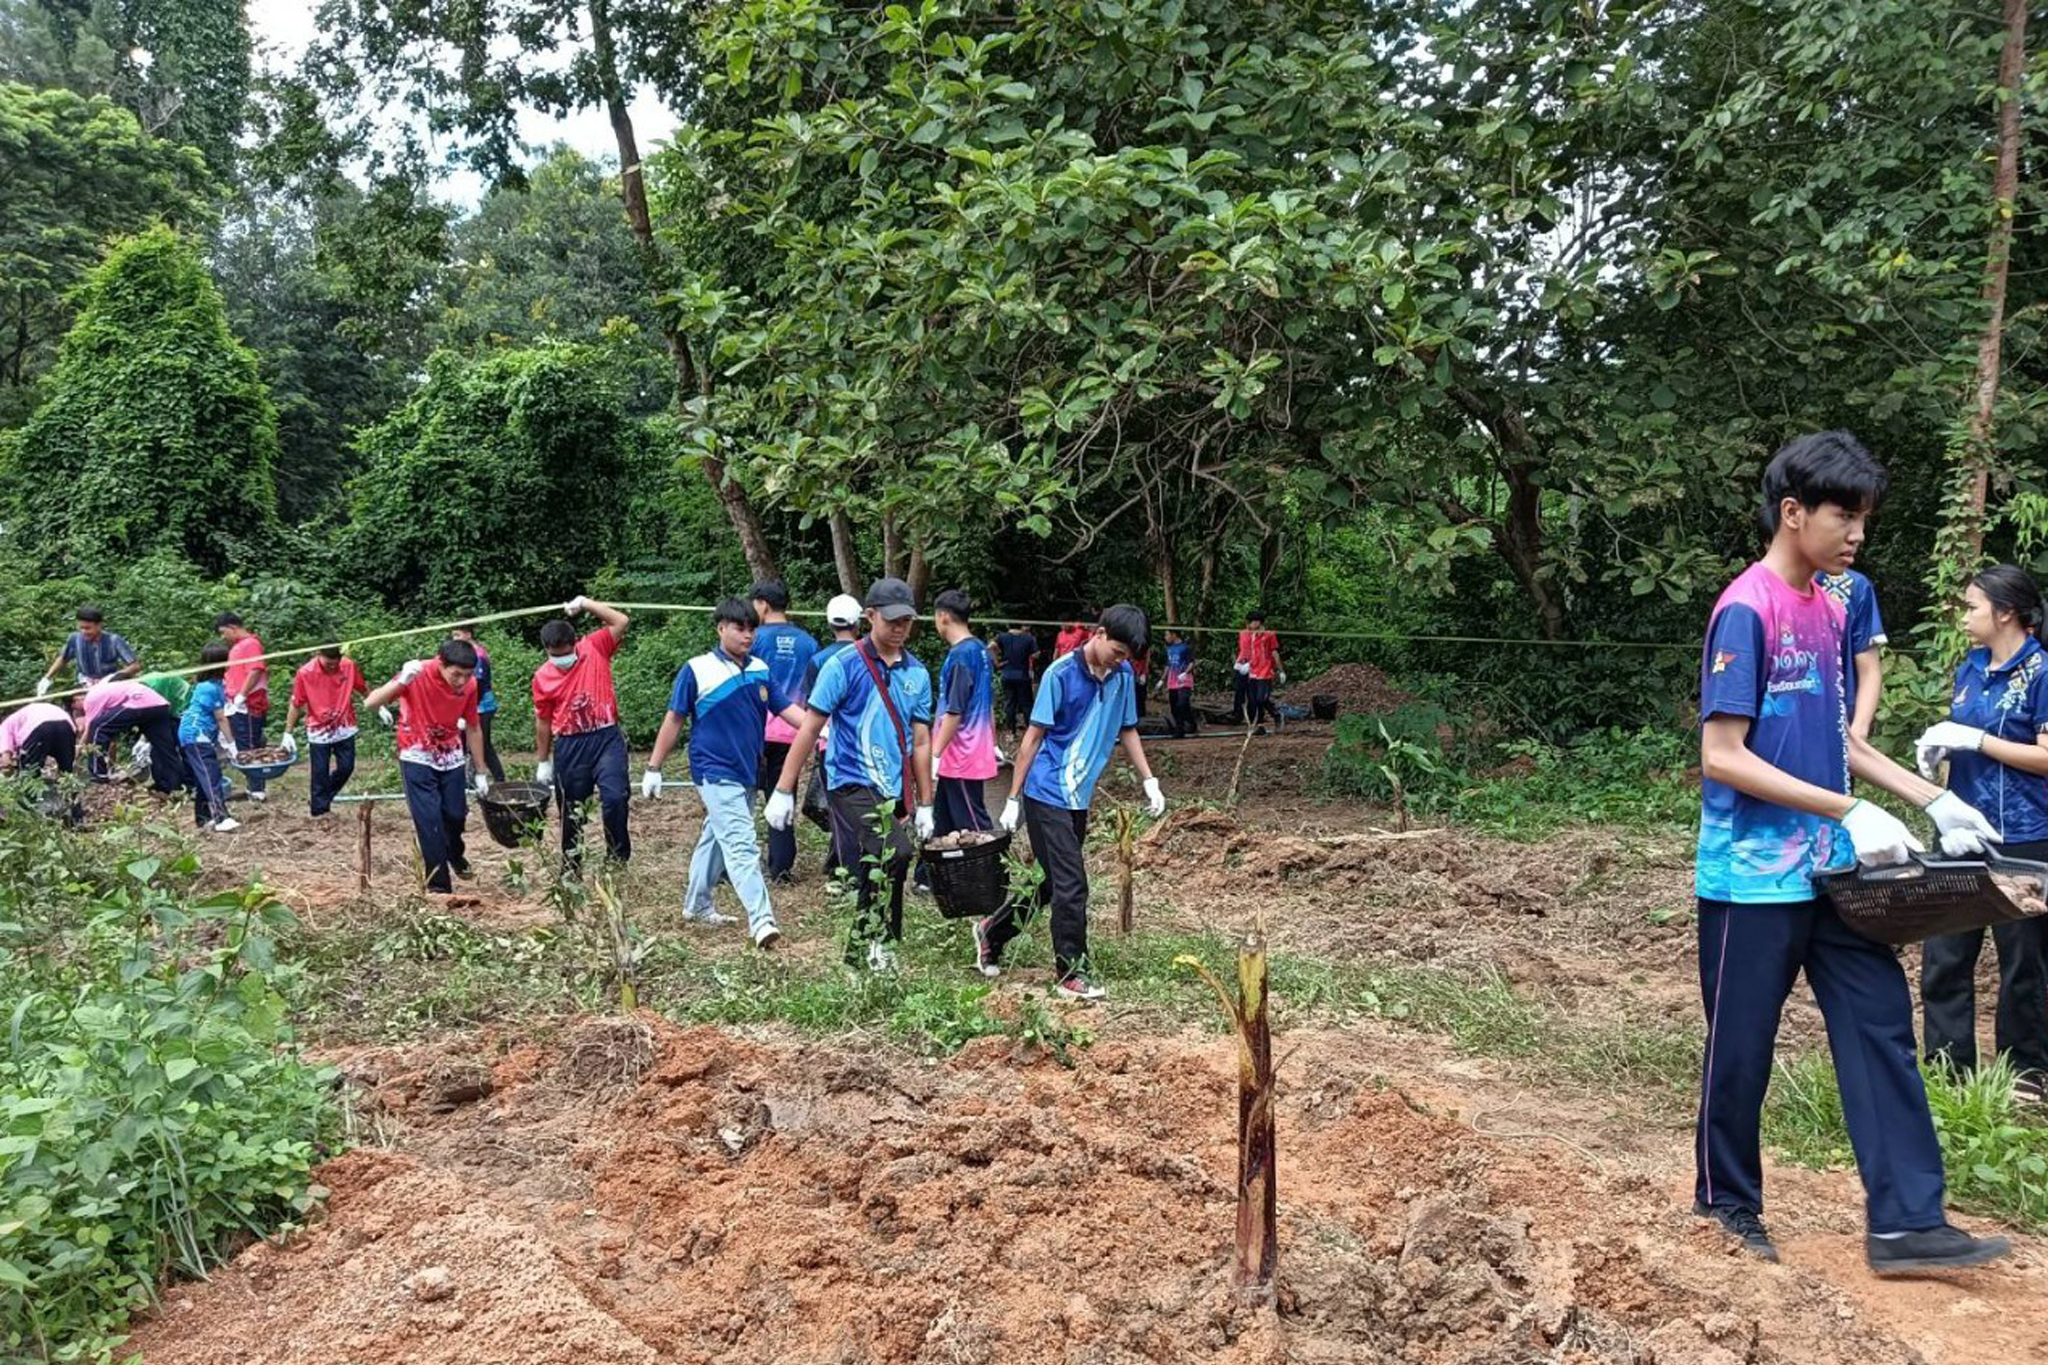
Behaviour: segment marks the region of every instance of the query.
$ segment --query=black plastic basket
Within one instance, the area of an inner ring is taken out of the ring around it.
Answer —
[[[1988,859],[1946,859],[1917,854],[1906,863],[1816,876],[1816,888],[1849,928],[1872,940],[1893,946],[1902,946],[1938,936],[2029,918],[1992,880],[1993,871],[2009,877],[2048,878],[2048,864],[1993,855]]]
[[[943,917],[951,919],[986,917],[999,911],[1009,896],[1009,872],[1005,858],[1014,835],[1000,831],[995,839],[968,848],[920,851],[921,861],[928,873],[934,902]]]
[[[544,834],[548,809],[553,799],[552,785],[535,782],[506,782],[495,784],[479,799],[487,829],[494,841],[507,848],[517,848],[536,841]]]

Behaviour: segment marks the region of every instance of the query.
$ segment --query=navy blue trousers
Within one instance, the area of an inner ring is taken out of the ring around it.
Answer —
[[[589,733],[555,736],[553,745],[554,777],[563,823],[562,848],[565,860],[572,865],[580,864],[581,804],[595,795],[599,801],[608,857],[624,863],[631,855],[628,821],[629,789],[626,747],[621,727],[613,725]]]
[[[230,729],[239,751],[265,747],[265,726],[267,715],[244,712],[229,716]],[[248,790],[253,793],[260,793],[266,790],[268,780],[257,774],[244,772],[243,777]]]
[[[356,760],[356,736],[329,743],[310,742],[310,813],[316,816],[326,814],[331,808],[334,798],[339,795],[352,776]]]
[[[941,836],[963,830],[992,830],[996,826],[988,815],[984,798],[985,780],[941,776],[937,781],[934,804],[934,837]],[[928,888],[930,884],[929,869],[920,860],[914,874],[917,885]]]
[[[1698,904],[1701,988],[1708,1026],[1696,1144],[1696,1199],[1709,1206],[1763,1210],[1760,1116],[1772,1069],[1776,1034],[1785,1001],[1802,969],[1824,1017],[1851,1141],[1866,1194],[1868,1229],[1876,1234],[1926,1229],[1943,1223],[1944,1180],[1942,1160],[1918,1065],[1910,993],[1896,953],[1851,931],[1824,901],[1742,906],[1702,898]]]
[[[467,868],[465,840],[467,778],[464,768],[438,770],[421,763],[402,762],[398,765],[421,856],[427,890],[446,894],[452,890],[451,871]]]

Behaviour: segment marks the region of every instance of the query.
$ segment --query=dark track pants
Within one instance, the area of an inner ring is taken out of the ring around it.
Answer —
[[[310,743],[310,813],[316,816],[326,814],[353,774],[356,758],[356,738],[352,736],[332,743]]]
[[[1168,694],[1173,735],[1178,738],[1196,733],[1198,726],[1192,703],[1193,689],[1169,689]]]
[[[492,781],[497,784],[505,781],[505,771],[493,741],[493,723],[496,712],[487,712],[480,715],[480,726],[486,766]]]
[[[1848,1129],[1866,1194],[1868,1228],[1875,1234],[1934,1228],[1943,1222],[1944,1169],[1917,1062],[1910,995],[1902,966],[1893,951],[1850,931],[1823,900],[1747,906],[1703,899],[1698,904],[1701,988],[1708,1024],[1701,1103],[1696,1133],[1697,1199],[1706,1206],[1763,1210],[1760,1122],[1782,1008],[1803,969],[1826,1023]]]
[[[866,786],[849,786],[830,790],[829,797],[833,829],[833,847],[838,863],[854,876],[856,884],[856,916],[846,944],[846,961],[863,966],[869,943],[900,940],[905,877],[914,856],[906,821],[898,810],[883,818],[877,815],[883,805],[897,802]],[[888,899],[886,917],[879,904],[886,888]],[[886,820],[887,836],[878,827],[878,819]]]
[[[938,780],[934,804],[934,837],[962,830],[989,830],[995,827],[987,812],[984,797],[985,779],[968,779],[941,776]],[[915,873],[917,885],[928,888],[930,882],[926,867],[920,862]]]
[[[246,751],[263,747],[265,743],[265,724],[267,714],[245,712],[229,716],[230,729],[238,751]],[[266,790],[267,780],[257,774],[244,772],[243,776],[247,789],[252,793],[261,793]]]
[[[464,768],[435,769],[421,763],[401,762],[399,766],[408,809],[414,826],[427,890],[446,894],[452,890],[451,871],[467,868],[465,836],[466,818],[466,777]]]
[[[1995,1052],[2008,1056],[2020,1075],[2048,1076],[2048,923],[2038,918],[1994,925],[1991,929],[1997,952],[1999,983],[1994,1035]],[[1926,940],[1922,952],[1922,997],[1925,1052],[1929,1059],[1943,1058],[1959,1073],[1967,1073],[1978,1066],[1975,972],[1985,933],[1980,929]],[[2001,851],[2012,857],[2048,861],[2048,842],[2019,843]]]
[[[68,777],[75,772],[77,752],[77,733],[70,721],[50,721],[37,726],[24,737],[17,756],[18,772],[40,787],[44,784],[42,776],[46,762],[53,760],[60,773]],[[66,814],[66,818],[72,825],[82,820],[84,812],[80,804],[73,802]]]
[[[1029,678],[1016,679],[1005,678],[1002,683],[1004,695],[1006,729],[1013,731],[1020,730],[1028,719],[1032,706],[1032,684]]]
[[[113,707],[102,713],[87,735],[88,745],[103,748],[123,734],[136,733],[146,739],[150,747],[151,787],[161,793],[174,793],[187,785],[186,771],[178,735],[178,718],[168,705],[153,707]]]
[[[797,854],[797,839],[795,826],[793,822],[787,830],[768,829],[765,874],[770,883],[791,881]],[[762,762],[758,771],[757,786],[764,801],[773,795],[791,746],[786,742],[765,741]]]
[[[1086,966],[1089,890],[1084,851],[1089,812],[1055,806],[1025,795],[1021,800],[1032,851],[1044,874],[1031,904],[1013,898],[988,922],[987,939],[996,954],[1026,929],[1036,912],[1049,907],[1057,976],[1061,979]]]
[[[631,848],[628,821],[629,784],[627,774],[627,753],[623,733],[616,724],[589,733],[555,736],[553,745],[554,777],[563,826],[562,847],[565,862],[572,866],[581,865],[581,804],[596,794],[600,807],[608,858],[623,863],[630,858]]]
[[[227,816],[226,781],[222,772],[219,751],[215,743],[208,741],[184,744],[181,749],[181,757],[186,769],[193,798],[196,823],[203,828]]]

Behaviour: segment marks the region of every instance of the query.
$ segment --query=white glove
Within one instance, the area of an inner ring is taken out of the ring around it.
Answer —
[[[402,666],[397,675],[398,681],[403,684],[409,684],[417,678],[423,669],[423,663],[418,660],[409,660]]]
[[[658,768],[649,767],[644,770],[641,782],[641,795],[647,799],[655,799],[659,797],[663,784],[662,774]]]
[[[1981,729],[1949,721],[1935,724],[1927,728],[1915,742],[1918,767],[1923,777],[1933,780],[1934,772],[1950,751],[1959,750],[1974,752],[1980,749],[1986,733]]]
[[[1858,800],[1841,820],[1850,837],[1860,865],[1872,867],[1905,862],[1911,854],[1924,851],[1924,847],[1904,824],[1888,812],[1866,800]]]
[[[487,772],[480,771],[475,774],[473,781],[474,790],[479,797],[487,796],[491,783],[490,778]]]
[[[230,736],[223,739],[222,743],[231,762],[238,757],[239,749],[233,738]]]
[[[1283,671],[1278,672],[1278,683],[1283,686],[1287,683],[1287,674]]]
[[[298,750],[295,736],[288,730],[281,736],[280,745],[288,755],[296,756]]]
[[[152,748],[148,740],[144,739],[136,739],[132,745],[130,763],[132,767],[139,769],[146,766],[151,762]]]
[[[545,759],[539,761],[536,765],[534,776],[536,782],[542,784],[551,784],[554,776],[554,765],[552,759]]]
[[[1166,810],[1166,800],[1160,783],[1156,777],[1144,779],[1143,788],[1148,804],[1148,814],[1155,818],[1162,816]]]
[[[778,831],[787,830],[792,826],[795,816],[795,799],[793,793],[777,789],[771,796],[766,804],[765,819],[770,828]]]
[[[940,777],[940,771],[942,755],[935,747],[932,752],[930,777],[933,789],[936,790]]]
[[[395,725],[395,718],[389,706],[380,706],[377,711],[378,716],[381,722],[388,727]]]
[[[248,714],[248,707],[246,697],[240,695],[228,699],[223,709],[226,715],[231,716]]]
[[[45,696],[52,688],[52,678],[45,676],[37,680],[33,693],[38,697]]]
[[[581,614],[586,608],[586,600],[584,596],[577,595],[564,604],[563,610],[566,615],[572,618]]]
[[[1981,813],[1950,791],[1944,791],[1924,809],[1940,832],[1942,849],[1951,857],[1961,857],[1984,852],[1989,844],[2002,842],[2002,836]]]
[[[1018,827],[1022,817],[1020,804],[1014,797],[1007,800],[1000,814],[998,823],[1005,832],[1014,833]]]
[[[935,817],[934,808],[930,805],[921,805],[916,808],[914,815],[914,825],[917,837],[920,842],[928,840],[933,837],[935,830]]]
[[[1235,666],[1235,671],[1239,674],[1248,676],[1251,668],[1249,661],[1239,661]]]

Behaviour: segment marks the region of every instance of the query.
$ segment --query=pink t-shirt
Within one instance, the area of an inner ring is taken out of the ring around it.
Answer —
[[[82,708],[88,731],[94,726],[105,713],[116,708],[138,709],[151,708],[168,708],[168,702],[152,689],[136,681],[125,679],[112,679],[96,685],[88,690],[83,699]]]
[[[244,679],[254,675],[245,695],[251,715],[265,715],[269,708],[267,685],[268,664],[247,662],[261,657],[265,653],[261,641],[252,634],[231,645],[224,683],[227,697],[231,700],[241,692]]]
[[[0,720],[0,754],[13,754],[20,750],[31,732],[46,724],[59,722],[70,726],[71,718],[62,708],[46,702],[32,702],[10,713]]]

